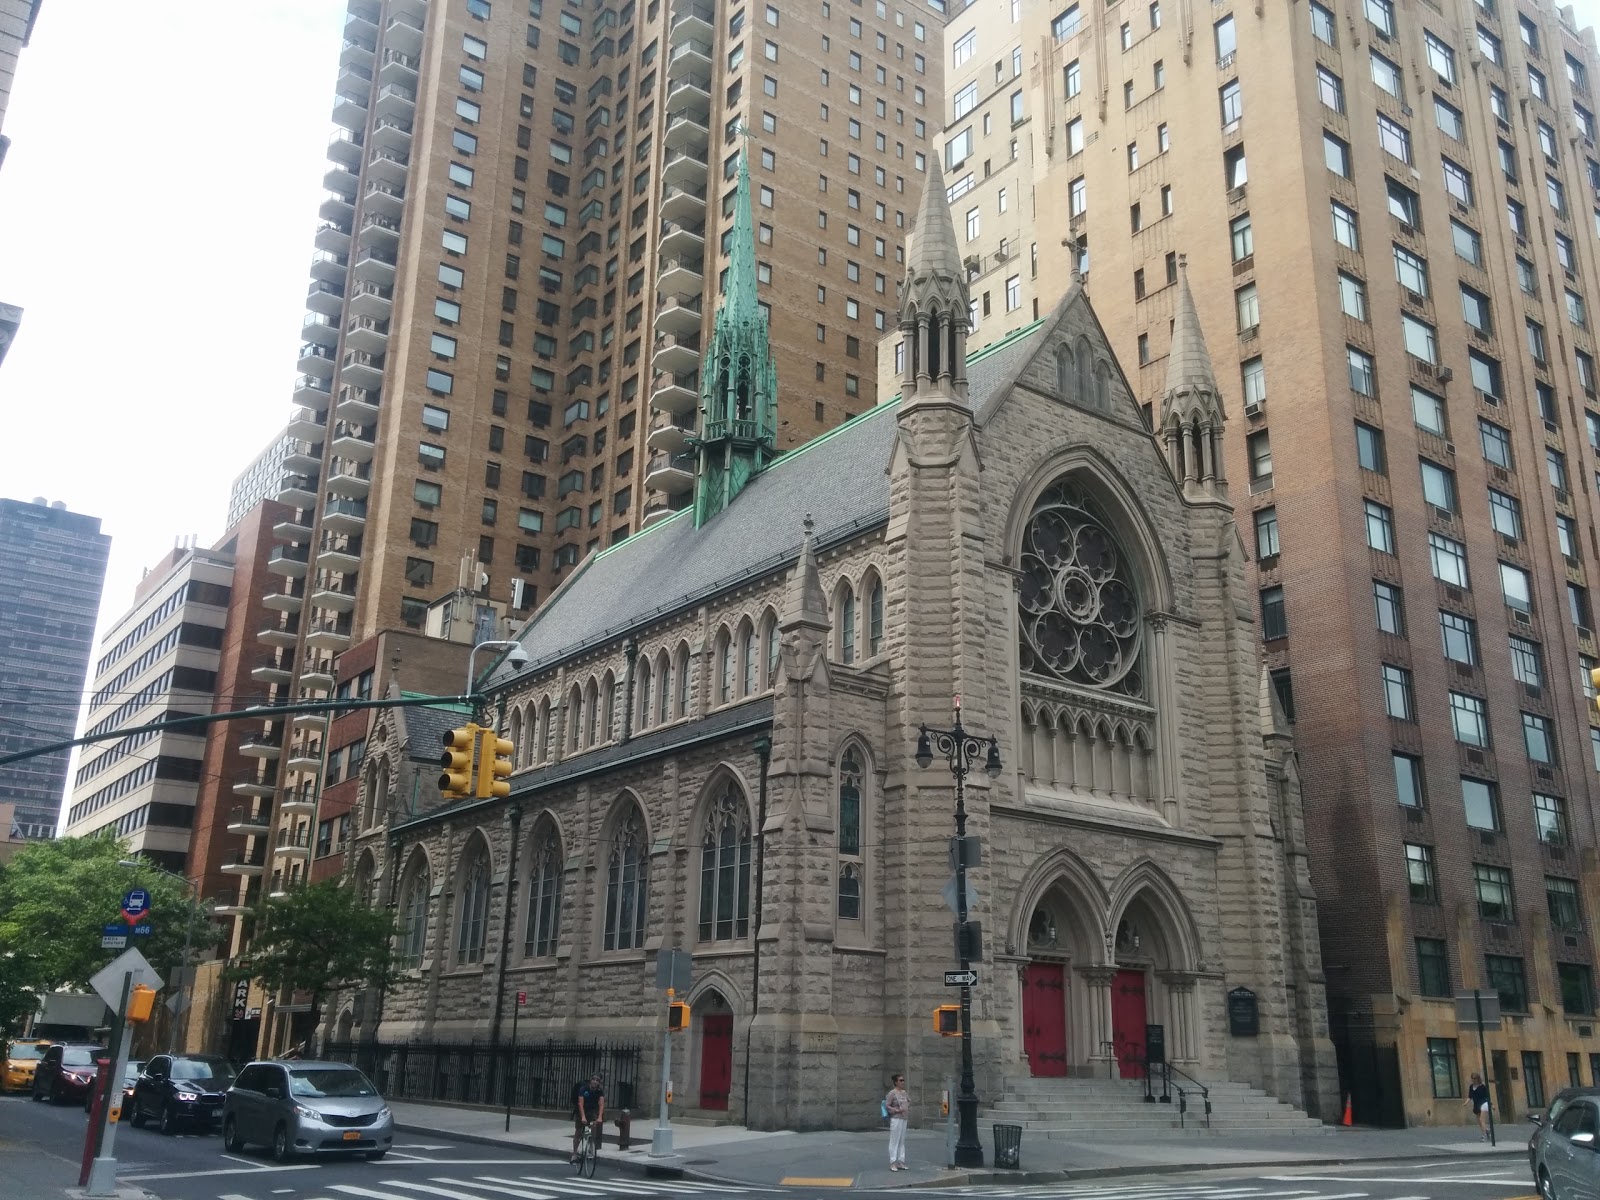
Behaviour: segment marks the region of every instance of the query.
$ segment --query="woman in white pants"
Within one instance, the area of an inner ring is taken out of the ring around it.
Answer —
[[[893,1076],[893,1086],[884,1099],[884,1105],[889,1117],[889,1157],[891,1170],[908,1170],[905,1160],[905,1143],[909,1110],[909,1097],[904,1088],[904,1075]]]

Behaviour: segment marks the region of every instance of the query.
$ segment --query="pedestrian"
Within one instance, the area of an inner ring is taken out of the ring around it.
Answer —
[[[1475,1115],[1480,1132],[1480,1141],[1487,1140],[1487,1124],[1489,1113],[1489,1091],[1479,1073],[1474,1072],[1471,1076],[1467,1099],[1468,1106]]]
[[[909,1096],[904,1087],[904,1075],[896,1074],[893,1078],[892,1087],[885,1097],[883,1105],[889,1119],[889,1154],[891,1171],[908,1169],[905,1159],[905,1143],[909,1110]]]

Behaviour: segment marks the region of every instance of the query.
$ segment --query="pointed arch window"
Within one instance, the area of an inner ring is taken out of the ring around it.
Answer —
[[[741,697],[748,697],[756,692],[759,664],[755,627],[747,623],[741,631],[740,665],[742,674],[741,687]]]
[[[574,752],[580,747],[583,712],[582,688],[575,684],[570,694],[567,712],[567,729],[566,738],[568,752]]]
[[[420,966],[425,949],[430,885],[425,859],[418,855],[407,874],[401,890],[400,919],[400,960],[403,967],[414,968]]]
[[[853,590],[847,584],[841,596],[840,607],[840,660],[846,664],[853,663],[855,658],[856,612],[856,602]]]
[[[701,941],[742,940],[748,936],[750,887],[751,835],[748,805],[740,789],[731,782],[723,784],[708,814],[702,844],[699,937]]]
[[[769,618],[764,634],[766,671],[765,684],[769,689],[775,686],[777,680],[779,659],[780,639],[778,624],[775,618]]]
[[[851,746],[841,756],[839,766],[837,831],[837,847],[839,859],[837,894],[837,916],[844,920],[860,920],[862,908],[862,795],[864,774],[860,750]]]
[[[608,855],[604,948],[608,950],[636,949],[643,946],[648,908],[648,864],[643,821],[637,807],[631,807],[627,816],[616,829]]]
[[[861,916],[862,892],[859,864],[847,862],[840,867],[838,891],[838,917],[844,920],[859,921]]]
[[[554,955],[558,944],[563,863],[560,840],[553,824],[546,823],[535,838],[528,889],[524,952],[527,957],[545,957]]]
[[[687,648],[680,648],[675,669],[677,688],[676,715],[681,718],[687,716],[689,712],[691,691],[690,660]]]
[[[665,724],[671,719],[672,678],[670,661],[664,651],[658,660],[657,711],[657,724]]]
[[[733,699],[734,666],[734,647],[725,630],[717,642],[718,668],[718,704],[728,704]]]
[[[544,762],[551,758],[551,721],[549,704],[547,699],[541,699],[538,722],[538,749],[539,761]]]
[[[523,718],[522,711],[519,707],[511,712],[508,736],[513,745],[514,766],[519,768],[524,765],[524,757],[527,752],[527,748],[523,735]]]
[[[480,843],[471,854],[463,871],[459,893],[456,965],[478,964],[483,962],[489,899],[489,867],[487,849]]]
[[[868,657],[876,656],[882,652],[884,629],[884,601],[883,586],[880,579],[874,578],[869,593],[868,620]]]
[[[352,884],[356,895],[364,904],[371,906],[374,901],[373,889],[374,875],[374,864],[370,855],[363,855],[352,877]]]
[[[646,729],[650,726],[652,670],[648,657],[639,660],[635,685],[637,696],[637,725],[640,730]]]
[[[602,743],[609,743],[614,738],[614,725],[618,687],[615,677],[608,673],[602,687],[601,695],[603,705],[600,722],[601,728],[600,739]]]
[[[1054,483],[1036,501],[1023,537],[1019,603],[1021,670],[1076,685],[1136,698],[1144,697],[1141,667],[1142,610],[1129,561],[1091,497],[1069,480]]]
[[[591,678],[585,691],[584,708],[584,745],[590,747],[595,744],[597,732],[600,702],[600,694],[595,680]]]

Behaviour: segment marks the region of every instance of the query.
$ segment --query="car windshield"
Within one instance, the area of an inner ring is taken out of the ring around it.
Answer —
[[[291,1093],[298,1097],[359,1097],[376,1095],[376,1091],[359,1069],[311,1068],[290,1071]]]
[[[236,1074],[231,1064],[225,1060],[219,1059],[191,1058],[178,1058],[173,1061],[170,1073],[171,1078],[196,1082],[217,1082],[225,1086],[231,1085]]]
[[[130,1083],[136,1080],[145,1065],[143,1060],[130,1060],[127,1065],[124,1075],[124,1081]]]
[[[10,1048],[8,1053],[11,1060],[20,1061],[35,1061],[43,1057],[46,1046],[41,1044],[13,1044]]]
[[[63,1066],[86,1066],[93,1065],[96,1057],[101,1051],[96,1047],[76,1047],[64,1049],[62,1062]]]

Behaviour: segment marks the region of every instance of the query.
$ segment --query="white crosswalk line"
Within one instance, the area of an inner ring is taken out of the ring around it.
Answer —
[[[524,1186],[509,1186],[509,1181],[505,1183],[489,1182],[492,1177],[479,1177],[471,1182],[470,1186],[488,1191],[520,1198],[520,1200],[556,1200],[555,1194],[548,1191],[540,1191]]]
[[[446,1200],[484,1200],[483,1195],[456,1191],[423,1184],[408,1183],[398,1180],[383,1180],[381,1186],[405,1189],[401,1192],[381,1192],[349,1184],[333,1184],[332,1190],[351,1195],[365,1197],[369,1200],[416,1200],[410,1193],[417,1192],[442,1197]]]

